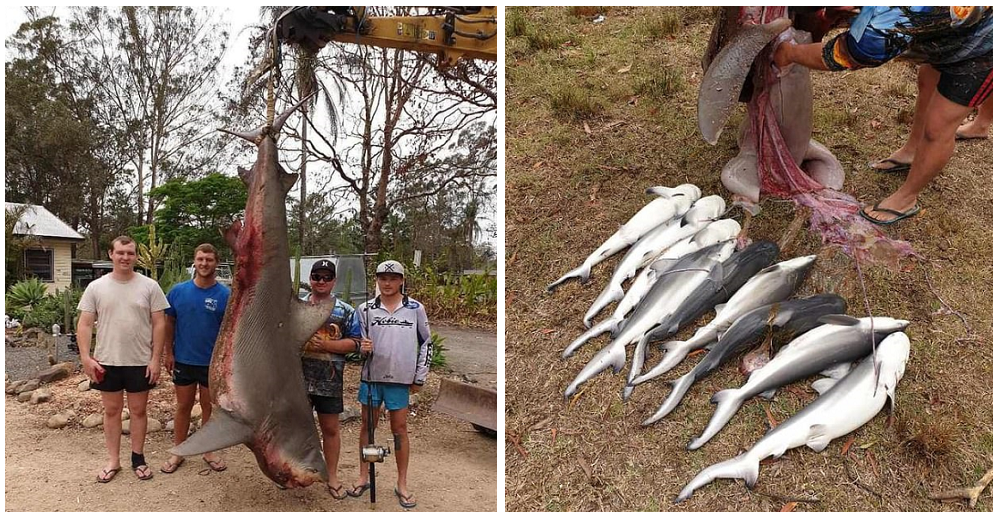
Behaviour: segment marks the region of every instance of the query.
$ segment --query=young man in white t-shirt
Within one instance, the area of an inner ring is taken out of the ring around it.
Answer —
[[[113,264],[113,271],[88,285],[79,303],[80,316],[77,328],[78,345],[83,369],[91,381],[91,388],[100,390],[104,413],[103,429],[109,460],[97,477],[99,483],[109,483],[120,470],[121,418],[124,402],[122,391],[126,392],[130,417],[131,461],[133,471],[140,480],[152,479],[153,473],[145,461],[143,453],[147,423],[146,408],[149,391],[159,380],[166,325],[164,311],[169,305],[157,282],[133,271],[136,258],[136,244],[130,237],[120,236],[113,241],[109,256]],[[92,356],[90,351],[95,321],[97,325],[97,342]]]

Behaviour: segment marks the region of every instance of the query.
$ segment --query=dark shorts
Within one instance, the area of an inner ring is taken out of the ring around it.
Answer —
[[[176,362],[172,374],[172,378],[175,386],[188,386],[197,384],[204,388],[208,388],[209,366],[190,365]]]
[[[334,397],[309,394],[309,399],[311,404],[318,414],[339,414],[343,412],[343,398],[342,394]]]
[[[992,68],[988,70],[972,71],[963,74],[954,70],[942,71],[937,89],[940,94],[947,99],[960,105],[970,107],[976,107],[982,104],[992,93]]]
[[[146,374],[147,366],[108,366],[102,365],[105,371],[101,384],[91,381],[90,388],[106,392],[119,392],[123,390],[129,393],[138,393],[147,391],[155,387],[155,384],[150,384]]]

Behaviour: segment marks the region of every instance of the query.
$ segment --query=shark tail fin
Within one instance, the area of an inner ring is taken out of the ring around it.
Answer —
[[[215,407],[211,418],[202,427],[181,444],[170,449],[170,453],[183,457],[196,455],[222,449],[239,444],[251,442],[253,435],[253,430],[246,424],[236,419],[227,411],[219,407]]]
[[[547,286],[546,290],[550,293],[554,292],[555,288],[564,283],[574,278],[579,278],[580,283],[586,283],[589,279],[591,270],[589,264],[585,263],[584,264],[575,269],[568,272],[551,284]]]
[[[731,419],[737,412],[742,405],[744,401],[741,389],[728,389],[717,392],[711,399],[711,402],[718,405],[714,413],[704,431],[698,438],[694,439],[688,444],[687,449],[692,450],[698,449],[714,437]]]
[[[748,452],[729,460],[711,466],[701,471],[681,492],[675,500],[675,503],[680,503],[691,497],[694,491],[720,478],[742,479],[748,488],[753,488],[759,475],[759,462]]]

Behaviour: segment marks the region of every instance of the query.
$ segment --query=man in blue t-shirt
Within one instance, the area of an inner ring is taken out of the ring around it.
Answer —
[[[322,436],[322,445],[329,476],[328,493],[338,500],[346,498],[348,494],[338,476],[338,465],[341,443],[339,414],[343,412],[343,375],[346,354],[361,351],[361,336],[360,325],[354,318],[354,308],[339,299],[332,293],[336,283],[336,266],[331,260],[323,259],[313,264],[310,274],[310,293],[304,300],[311,304],[320,304],[334,300],[334,306],[327,321],[304,346],[301,362],[309,400],[317,414]]]
[[[217,251],[211,244],[201,244],[195,250],[193,279],[174,286],[166,297],[171,306],[167,311],[167,340],[165,344],[165,366],[172,374],[177,401],[174,419],[174,434],[175,446],[187,440],[195,397],[198,392],[201,406],[203,423],[209,421],[212,411],[208,382],[209,367],[215,343],[222,323],[230,293],[230,289],[216,281]],[[208,452],[202,457],[212,470],[221,471],[226,470],[226,464],[216,453]],[[174,473],[184,461],[183,457],[172,455],[161,468],[162,473]]]

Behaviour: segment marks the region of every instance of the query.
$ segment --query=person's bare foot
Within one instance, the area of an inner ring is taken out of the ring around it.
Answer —
[[[348,490],[348,494],[353,497],[360,497],[371,487],[367,479],[359,479],[352,488]]]
[[[908,170],[915,156],[915,152],[911,152],[903,149],[899,149],[886,158],[881,160],[870,163],[869,167],[877,171],[883,171],[888,172]]]
[[[956,138],[960,140],[979,139],[985,139],[989,137],[989,133],[990,127],[985,125],[979,124],[977,120],[974,120],[967,122],[959,127],[956,132]]]
[[[227,469],[226,465],[222,458],[215,454],[211,452],[204,454],[203,459],[210,467],[213,471],[223,471]]]
[[[175,455],[173,455],[161,466],[160,471],[167,474],[174,473],[183,463],[185,459],[182,457]]]

